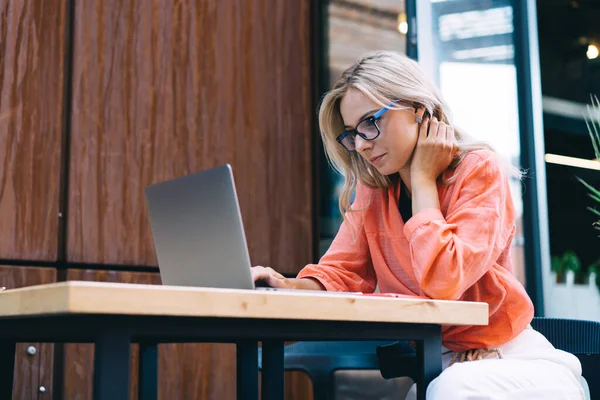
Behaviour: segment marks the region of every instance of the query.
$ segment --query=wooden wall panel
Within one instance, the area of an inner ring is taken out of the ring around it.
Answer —
[[[0,259],[55,260],[57,251],[58,213],[58,197],[62,119],[65,10],[65,0],[2,0],[0,4]]]
[[[315,113],[311,101],[309,0],[286,1],[274,0],[200,0],[184,2],[130,0],[79,0],[76,8],[69,213],[68,257],[70,261],[138,265],[155,265],[156,261],[143,198],[143,186],[228,162],[232,163],[253,264],[272,265],[283,272],[295,272],[311,260],[311,123]]]
[[[41,343],[19,343],[16,349],[13,400],[40,400],[52,398],[52,378],[53,344]],[[52,268],[42,268],[7,266],[0,266],[0,286],[12,289],[27,286],[56,282],[56,270]],[[27,351],[30,346],[35,349],[35,354],[29,354]],[[45,391],[41,393],[39,388],[43,386]]]
[[[285,400],[313,400],[313,387],[310,379],[308,375],[302,372],[297,371],[285,372]]]
[[[53,399],[53,381],[54,377],[53,373],[54,351],[54,343],[40,343],[40,354],[43,354],[40,358],[39,375],[39,382],[40,388],[44,387],[44,392],[38,392],[39,397],[35,397],[36,400],[49,400]]]

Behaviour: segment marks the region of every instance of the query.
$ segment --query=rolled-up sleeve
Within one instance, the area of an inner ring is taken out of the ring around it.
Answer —
[[[358,211],[363,208],[368,207],[368,192],[358,187],[356,199],[351,208],[358,210],[346,213],[346,221],[343,222],[330,247],[317,264],[306,265],[298,274],[297,278],[312,278],[317,280],[329,291],[346,291],[372,293],[375,289],[377,283],[362,220],[364,211]]]
[[[426,209],[414,215],[404,226],[404,233],[409,241],[411,264],[424,296],[436,299],[457,300],[493,266],[500,255],[505,249],[515,230],[514,211],[510,189],[504,168],[494,156],[466,165],[463,172],[466,176],[461,181],[459,197],[444,217],[439,209]]]

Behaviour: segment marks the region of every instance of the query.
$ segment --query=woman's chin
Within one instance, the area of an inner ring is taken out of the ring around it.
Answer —
[[[397,170],[386,165],[383,165],[379,167],[376,167],[376,170],[382,175],[386,176],[394,174],[398,172]]]
[[[398,165],[398,163],[386,162],[375,167],[378,172],[383,175],[386,176],[392,175],[397,173],[402,169],[402,165]]]

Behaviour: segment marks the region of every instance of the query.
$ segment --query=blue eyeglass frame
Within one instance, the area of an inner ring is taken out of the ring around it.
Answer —
[[[350,152],[355,152],[356,149],[352,150],[348,149],[342,142],[348,135],[358,135],[365,140],[371,141],[376,139],[380,136],[381,132],[377,122],[386,111],[390,110],[390,107],[398,103],[400,100],[395,100],[374,114],[363,119],[359,121],[354,129],[346,131],[337,136],[336,141],[343,147]],[[377,130],[377,134],[374,138],[368,139],[364,134],[360,133],[357,129],[359,125],[368,120],[372,120],[373,123]]]

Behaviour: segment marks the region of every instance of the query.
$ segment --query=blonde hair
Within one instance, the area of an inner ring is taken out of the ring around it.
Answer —
[[[394,184],[394,176],[384,176],[374,169],[356,152],[349,152],[336,141],[336,137],[344,130],[344,123],[340,111],[340,102],[350,87],[356,89],[383,108],[387,106],[393,101],[399,100],[400,106],[389,109],[403,109],[424,106],[428,112],[439,120],[451,125],[448,109],[436,87],[425,75],[418,64],[403,54],[390,51],[378,51],[366,54],[344,72],[333,88],[324,97],[320,106],[318,118],[327,159],[336,171],[344,176],[344,184],[339,200],[339,208],[344,220],[346,211],[354,211],[351,207],[351,197],[359,181],[368,187],[385,189]],[[455,128],[455,138],[459,154],[450,165],[449,169],[456,168],[468,152],[483,149],[493,150],[489,144],[475,140],[459,130]],[[437,179],[444,184],[450,184],[454,178],[444,179],[443,174]]]

